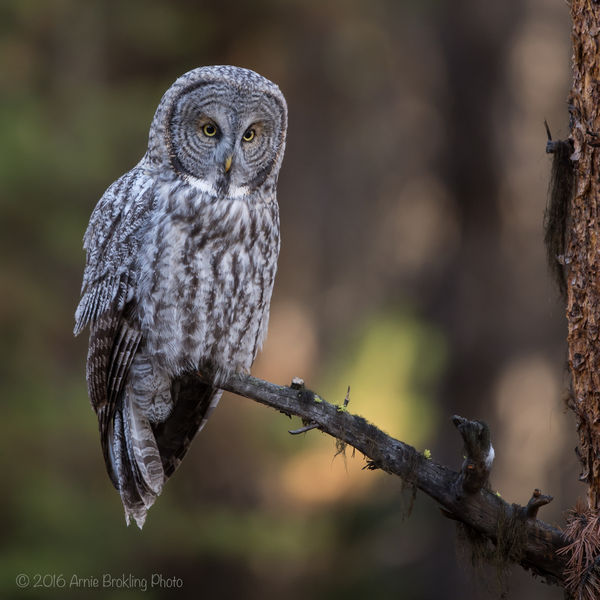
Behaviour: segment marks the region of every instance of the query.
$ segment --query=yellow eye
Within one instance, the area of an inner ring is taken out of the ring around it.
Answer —
[[[253,140],[255,136],[255,130],[252,128],[248,128],[245,132],[242,137],[243,141],[249,142]]]
[[[214,124],[210,123],[206,123],[202,128],[203,133],[208,137],[213,137],[215,136],[217,132],[217,128]]]

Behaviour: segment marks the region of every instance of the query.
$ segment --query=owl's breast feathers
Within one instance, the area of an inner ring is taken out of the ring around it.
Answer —
[[[178,183],[171,187],[162,186],[151,223],[145,233],[138,261],[140,268],[139,286],[137,291],[138,311],[147,353],[158,355],[169,373],[178,375],[203,363],[213,364],[219,371],[236,371],[249,369],[264,338],[279,248],[278,208],[274,197],[265,199],[252,197],[220,198],[202,192],[187,183]]]

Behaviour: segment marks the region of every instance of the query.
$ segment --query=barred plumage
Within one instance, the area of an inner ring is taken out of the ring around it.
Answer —
[[[279,224],[276,185],[285,146],[287,119],[286,102],[276,85],[250,70],[227,66],[195,68],[175,81],[160,101],[151,126],[148,149],[140,163],[110,186],[93,212],[84,240],[87,257],[80,302],[76,312],[75,335],[90,323],[87,377],[90,398],[98,417],[103,452],[109,474],[122,499],[128,525],[131,516],[141,528],[150,507],[220,398],[219,380],[230,371],[248,371],[265,336],[279,247]],[[198,373],[209,377],[213,385],[204,384]]]

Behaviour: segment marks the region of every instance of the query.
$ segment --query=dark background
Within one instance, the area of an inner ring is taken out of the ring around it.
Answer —
[[[296,374],[330,401],[340,402],[351,384],[351,410],[456,469],[461,463],[461,443],[448,418],[455,413],[490,422],[496,454],[492,483],[507,501],[525,503],[535,486],[557,498],[540,516],[558,525],[584,488],[578,481],[573,418],[563,410],[566,358],[564,313],[545,268],[542,226],[549,169],[543,120],[548,119],[555,137],[567,135],[567,96],[570,78],[569,9],[564,0],[312,0],[306,1],[4,0],[0,6],[0,330],[0,472],[0,594],[4,597],[44,597],[65,578],[61,596],[80,593],[71,578],[98,578],[101,596],[159,598],[169,594],[164,588],[121,590],[102,578],[180,578],[180,596],[232,598],[382,598],[427,599],[498,597],[497,571],[473,571],[464,552],[456,552],[455,528],[426,496],[418,494],[409,519],[410,497],[399,479],[363,469],[363,456],[335,456],[335,441],[316,431],[293,439],[286,430],[297,423],[246,399],[226,396],[151,512],[143,532],[125,526],[120,501],[104,471],[95,418],[87,399],[84,376],[87,335],[75,340],[71,333],[84,261],[81,241],[91,210],[108,185],[137,162],[145,150],[149,124],[162,93],[182,72],[206,64],[233,64],[252,68],[279,84],[289,103],[288,147],[280,179],[282,247],[268,339],[252,372],[284,385]],[[506,581],[510,599],[562,598],[562,594],[515,568]],[[43,575],[42,588],[18,590],[15,577]]]

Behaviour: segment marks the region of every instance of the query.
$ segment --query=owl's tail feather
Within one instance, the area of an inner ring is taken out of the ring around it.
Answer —
[[[144,526],[147,512],[161,492],[164,484],[180,464],[197,432],[204,426],[208,417],[219,401],[222,391],[204,382],[194,373],[188,373],[175,380],[171,387],[173,410],[164,422],[151,424],[127,392],[122,395],[120,407],[115,410],[111,435],[108,441],[111,477],[120,493],[128,526],[132,517],[140,529]]]
[[[116,476],[117,484],[124,508],[127,525],[132,517],[140,529],[144,526],[147,512],[161,492],[165,478],[160,455],[150,423],[131,402],[126,396],[121,409],[115,411],[112,440],[110,442],[110,454],[111,466]]]

